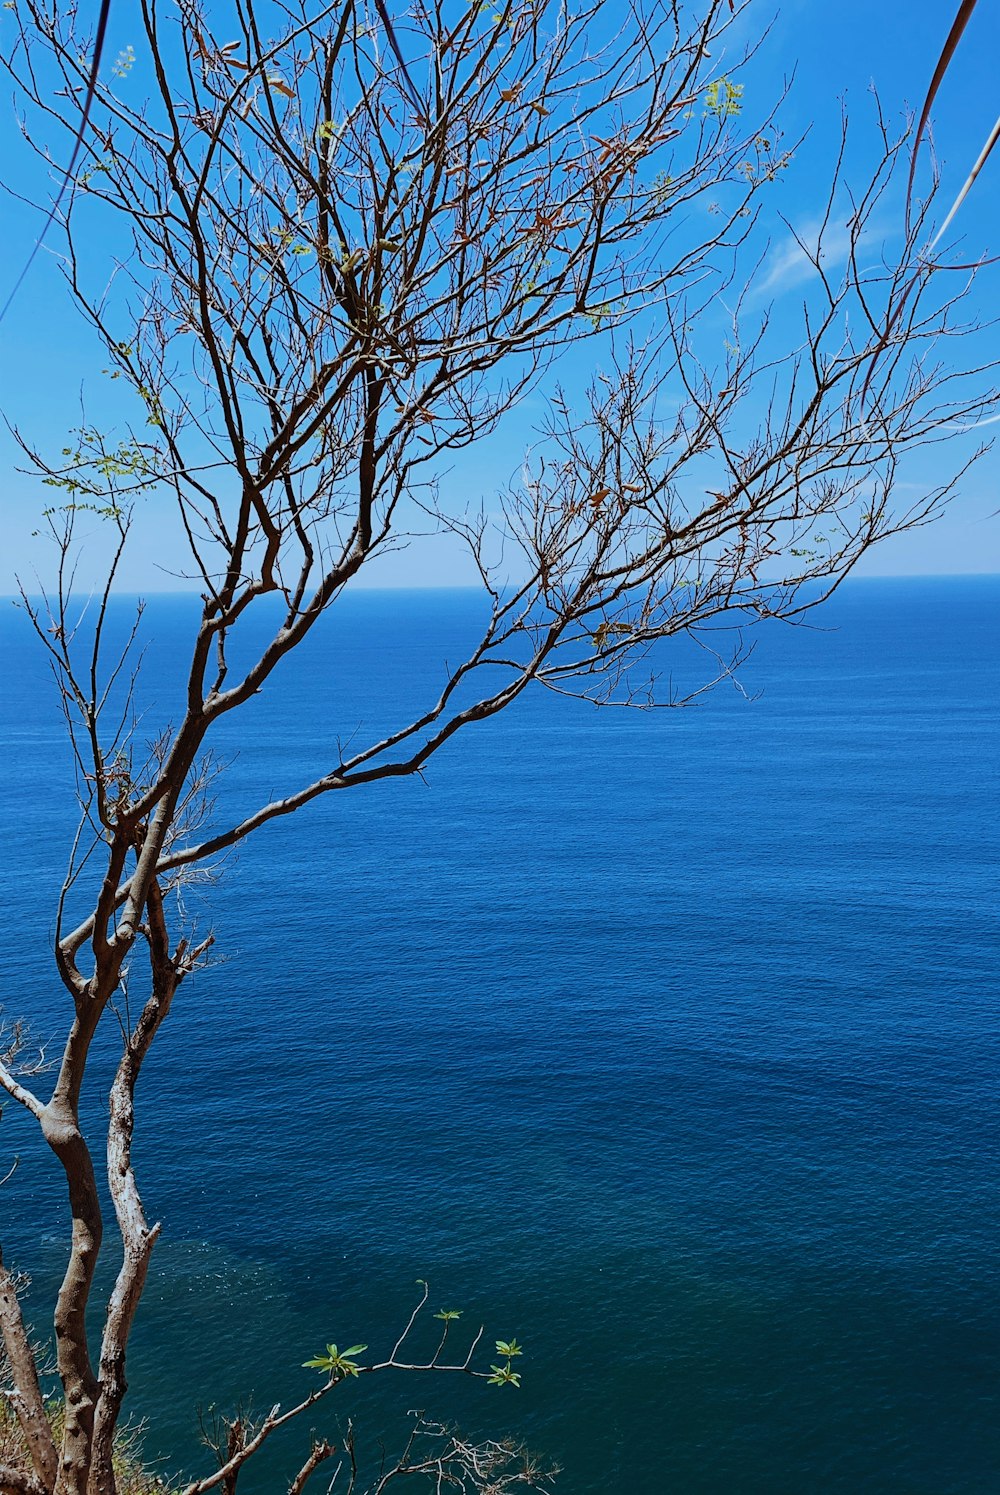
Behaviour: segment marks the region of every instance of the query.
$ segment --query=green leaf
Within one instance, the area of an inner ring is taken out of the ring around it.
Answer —
[[[739,114],[742,107],[743,85],[734,83],[724,78],[707,85],[704,103],[706,111],[721,120]]]

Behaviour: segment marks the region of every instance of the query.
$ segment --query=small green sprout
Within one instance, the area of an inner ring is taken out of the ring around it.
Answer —
[[[130,44],[121,51],[112,67],[112,75],[118,78],[126,78],[135,64],[136,58],[134,47]]]
[[[706,112],[715,115],[719,120],[738,115],[742,107],[743,85],[733,83],[724,78],[708,84],[704,101]]]
[[[524,1350],[513,1337],[509,1342],[496,1340],[496,1347],[499,1355],[506,1357],[506,1362],[502,1365],[492,1364],[490,1368],[492,1373],[487,1379],[487,1384],[499,1386],[509,1385],[520,1387],[521,1375],[512,1370],[511,1362],[513,1358],[522,1354]]]
[[[303,1368],[311,1368],[328,1374],[331,1380],[338,1381],[350,1376],[357,1377],[361,1369],[352,1357],[359,1355],[367,1349],[367,1344],[359,1344],[339,1352],[337,1344],[327,1344],[326,1353],[303,1363]]]

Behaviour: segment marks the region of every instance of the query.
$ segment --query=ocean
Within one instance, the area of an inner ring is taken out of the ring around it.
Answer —
[[[335,1438],[349,1416],[366,1457],[396,1445],[410,1408],[481,1434],[511,1434],[561,1465],[564,1495],[994,1495],[1000,1487],[1000,925],[997,908],[1000,577],[849,582],[807,627],[766,626],[742,675],[683,711],[600,710],[541,691],[451,742],[419,777],[327,797],[247,842],[214,883],[185,895],[187,918],[216,932],[219,962],[183,989],[141,1082],[136,1158],[147,1211],[164,1225],[132,1345],[129,1403],[150,1460],[166,1473],[210,1468],[198,1425],[239,1402],[262,1412],[312,1386],[302,1363],[330,1341],[388,1349],[427,1279],[433,1308],[462,1310],[456,1330],[524,1343],[521,1389],[407,1375],[345,1384],[308,1425]],[[336,762],[338,740],[360,742],[425,699],[476,623],[477,598],[461,591],[347,594],[320,637],[253,704],[244,734],[221,734],[220,814],[244,811]],[[73,810],[72,775],[55,693],[22,615],[7,607],[2,623],[2,1001],[48,1039],[66,1019],[47,951]],[[34,1277],[26,1307],[41,1328],[65,1255],[65,1204],[54,1166],[11,1103],[5,1107],[0,1160],[22,1159],[0,1198],[5,1259]],[[141,691],[149,734],[174,708],[193,604],[181,596],[149,599]],[[241,1495],[281,1491],[308,1448],[304,1426],[241,1478]],[[683,683],[699,662],[683,647],[660,660]],[[99,1093],[115,1048],[111,1029],[92,1072]]]

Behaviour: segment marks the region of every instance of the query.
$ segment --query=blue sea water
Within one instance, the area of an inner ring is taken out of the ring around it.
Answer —
[[[329,1340],[387,1347],[426,1277],[435,1307],[463,1309],[461,1325],[524,1341],[523,1388],[503,1392],[447,1378],[358,1383],[314,1426],[335,1435],[335,1414],[355,1416],[361,1442],[395,1437],[407,1407],[524,1439],[562,1465],[566,1495],[808,1495],[993,1495],[1000,1487],[1000,1143],[998,578],[852,582],[805,628],[766,627],[742,677],[754,701],[725,685],[690,711],[600,711],[541,692],[446,747],[424,777],[329,797],[248,842],[217,885],[188,896],[190,916],[214,927],[224,961],[183,990],[142,1082],[138,1167],[149,1212],[165,1224],[130,1363],[131,1399],[149,1454],[167,1470],[204,1468],[195,1410],[247,1398],[263,1409],[310,1386],[300,1363]],[[220,808],[247,809],[334,762],[338,738],[362,740],[425,698],[474,626],[476,601],[465,593],[361,593],[343,598],[325,635],[254,704],[248,737],[220,744],[233,757]],[[11,610],[3,624],[2,1002],[44,1034],[58,1032],[62,1004],[46,954],[72,810],[71,773],[53,690],[21,616]],[[53,1167],[8,1105],[0,1141],[23,1162],[0,1199],[5,1257],[34,1275],[29,1305],[40,1324],[64,1255],[65,1208]],[[190,601],[152,598],[142,687],[153,724],[177,696]],[[282,1442],[245,1485],[246,1495],[283,1489],[305,1431]],[[685,679],[693,660],[682,651],[664,662]]]

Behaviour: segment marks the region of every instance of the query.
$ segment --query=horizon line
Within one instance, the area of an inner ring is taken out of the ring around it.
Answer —
[[[1000,570],[990,571],[963,571],[884,573],[846,576],[838,585],[838,589],[858,583],[878,582],[1000,580]],[[444,583],[426,584],[357,585],[351,589],[354,595],[360,592],[380,593],[459,592],[487,595],[484,588],[473,583]],[[201,595],[198,589],[193,587],[123,588],[113,593],[111,597],[196,597]],[[21,593],[0,591],[0,602],[21,601]],[[42,597],[41,593],[28,592],[29,597]],[[87,589],[81,587],[79,595],[83,596]]]

